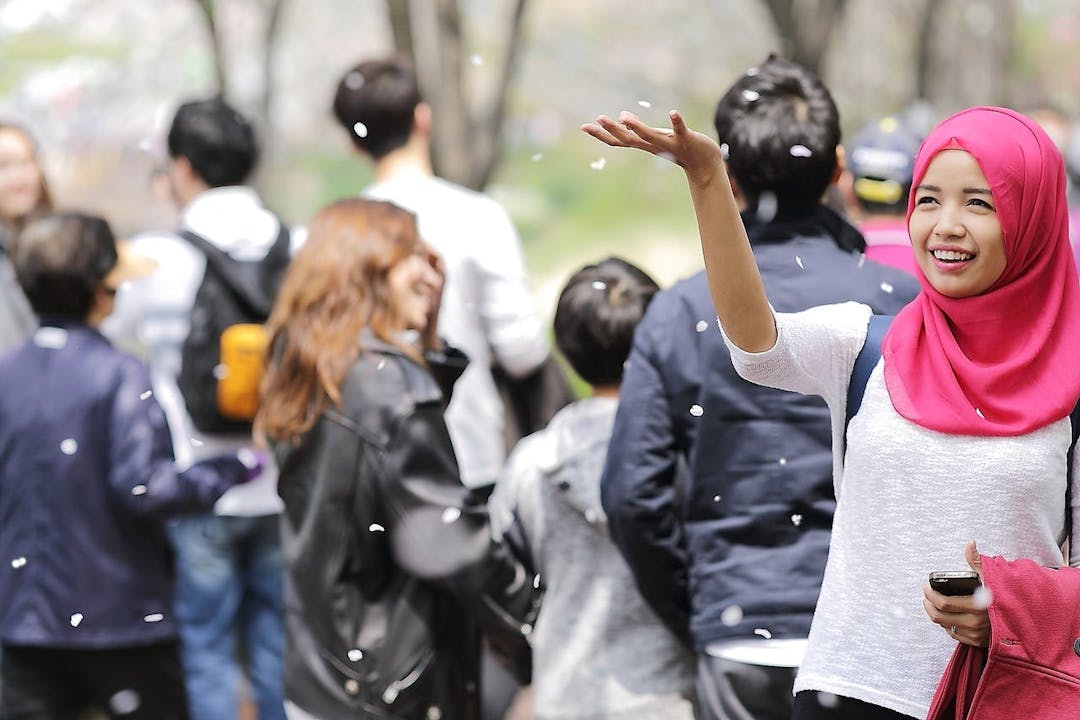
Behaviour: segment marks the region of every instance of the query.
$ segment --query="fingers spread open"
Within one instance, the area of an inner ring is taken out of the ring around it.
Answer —
[[[671,130],[660,128],[654,128],[646,124],[630,112],[620,112],[619,121],[621,125],[627,128],[636,136],[649,145],[663,149],[667,141],[668,143],[674,134]]]
[[[598,125],[589,123],[581,126],[581,130],[600,141],[613,146],[621,146],[624,144],[616,138],[609,132]]]

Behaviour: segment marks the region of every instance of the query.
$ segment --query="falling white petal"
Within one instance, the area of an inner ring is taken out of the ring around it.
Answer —
[[[729,605],[721,612],[720,617],[722,624],[728,627],[733,627],[742,622],[744,615],[743,609],[738,605]]]
[[[114,714],[118,716],[129,715],[138,710],[141,704],[141,698],[138,692],[132,689],[124,689],[114,694],[110,699],[108,703],[109,707]]]

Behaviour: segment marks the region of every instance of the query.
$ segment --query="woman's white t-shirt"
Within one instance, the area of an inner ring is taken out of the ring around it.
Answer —
[[[762,353],[746,353],[727,341],[736,370],[753,383],[824,397],[831,409],[837,506],[828,561],[805,657],[795,683],[794,691],[815,690],[857,699],[916,717],[926,717],[935,688],[957,643],[924,613],[922,587],[931,571],[968,569],[962,551],[967,540],[976,540],[981,554],[1029,558],[1048,567],[1063,564],[1060,544],[1064,530],[1067,450],[1072,436],[1068,417],[1019,437],[982,437],[941,434],[914,424],[896,413],[887,394],[881,360],[869,378],[860,410],[850,423],[845,456],[844,439],[847,388],[854,362],[863,345],[871,308],[853,302],[775,315],[778,335],[776,346]],[[1080,527],[1080,506],[1073,500],[1074,526]]]

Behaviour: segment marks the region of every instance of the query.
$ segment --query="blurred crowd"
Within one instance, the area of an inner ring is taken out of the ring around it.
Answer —
[[[105,218],[69,208],[49,191],[31,128],[0,123],[0,720],[38,718],[494,720],[881,718],[925,717],[958,628],[930,644],[931,666],[892,686],[842,657],[855,639],[828,633],[828,619],[851,610],[819,601],[830,553],[848,418],[834,404],[741,378],[705,270],[662,290],[644,269],[617,257],[599,258],[567,278],[549,327],[534,300],[515,226],[498,202],[435,176],[429,146],[434,118],[408,63],[389,57],[361,62],[342,75],[330,109],[375,180],[289,228],[248,184],[261,150],[250,122],[219,98],[185,100],[173,115],[158,176],[179,214],[176,225],[117,240]],[[782,314],[847,303],[894,317],[928,285],[908,232],[920,147],[933,126],[916,113],[883,116],[841,145],[839,112],[825,84],[802,67],[772,55],[734,80],[716,103],[714,137],[771,311]],[[1045,108],[1028,112],[1061,147],[1070,181],[1080,180],[1080,149],[1067,118]],[[894,607],[864,609],[897,625],[926,624],[918,585]],[[654,151],[628,123],[592,131],[606,140]],[[588,387],[585,398],[571,392],[568,368]],[[856,347],[839,373],[853,385]],[[1080,204],[1069,212],[1072,237],[1080,237]],[[694,196],[704,238],[712,218]]]

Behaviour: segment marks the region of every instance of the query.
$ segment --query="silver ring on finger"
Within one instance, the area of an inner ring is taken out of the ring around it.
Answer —
[[[953,635],[957,634],[957,627],[956,625],[952,625],[949,629],[949,633]]]

